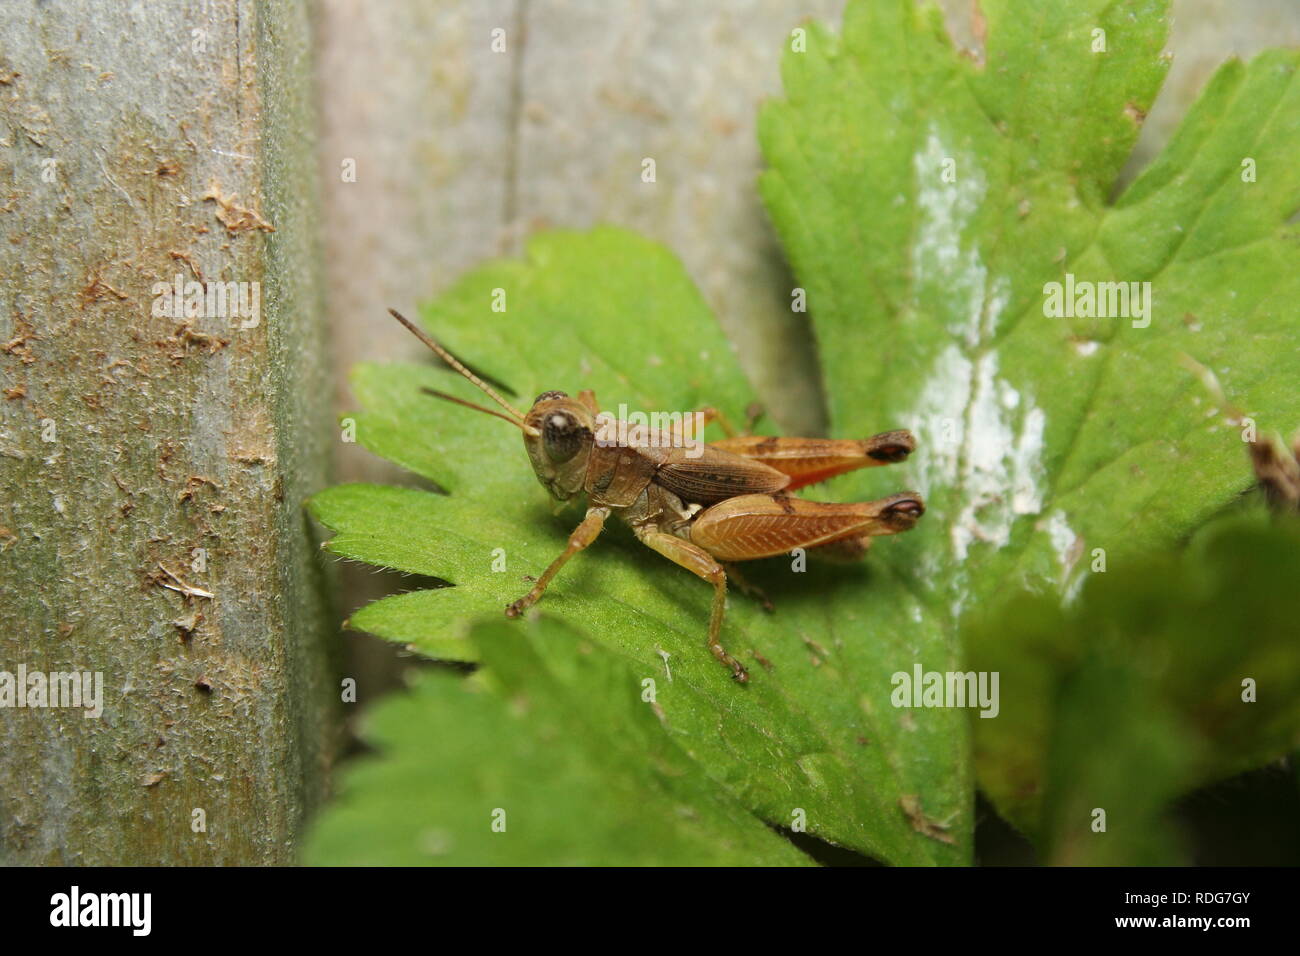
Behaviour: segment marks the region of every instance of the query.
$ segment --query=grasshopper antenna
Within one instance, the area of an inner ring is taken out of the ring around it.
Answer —
[[[434,340],[424,331],[394,309],[390,308],[388,312],[453,369],[468,380],[509,413],[511,417],[507,417],[489,409],[426,387],[424,391],[437,397],[505,419],[534,437],[538,434],[537,430],[525,424],[524,416],[448,351]]]
[[[503,419],[513,425],[519,426],[520,423],[504,414],[503,413],[449,394],[427,387],[423,387],[422,391],[427,394],[472,409]]]

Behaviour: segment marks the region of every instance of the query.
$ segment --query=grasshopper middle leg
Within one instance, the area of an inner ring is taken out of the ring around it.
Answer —
[[[756,402],[746,407],[746,420],[743,430],[738,430],[724,414],[721,410],[713,406],[704,406],[696,410],[688,420],[693,426],[695,414],[701,416],[701,424],[705,425],[716,421],[728,439],[749,437],[755,425],[765,414],[763,407]],[[684,422],[672,430],[680,437],[682,430],[688,424]],[[702,434],[692,436],[703,441]]]
[[[714,597],[708,632],[708,648],[717,660],[731,669],[734,679],[742,683],[748,680],[747,670],[725,650],[719,639],[725,612],[727,576],[723,567],[705,550],[683,539],[662,531],[651,525],[642,525],[635,528],[636,535],[641,542],[670,560],[714,585]]]

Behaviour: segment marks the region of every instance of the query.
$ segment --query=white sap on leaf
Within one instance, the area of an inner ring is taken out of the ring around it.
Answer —
[[[976,244],[963,249],[962,234],[984,198],[986,187],[982,173],[972,158],[945,150],[932,124],[924,149],[913,157],[918,184],[917,203],[920,216],[911,251],[911,262],[914,285],[940,303],[951,336],[964,340],[968,348],[975,348],[980,343],[987,275]],[[950,161],[955,181],[943,182],[942,172]]]
[[[904,423],[917,435],[918,447],[910,459],[918,474],[918,491],[928,499],[936,489],[953,486],[957,480],[963,443],[964,418],[973,379],[973,364],[956,345],[948,345],[941,353],[923,387],[911,419]]]
[[[1063,512],[1059,510],[1053,510],[1045,521],[1045,529],[1059,563],[1063,569],[1068,569],[1071,562],[1070,552],[1077,539],[1077,535],[1070,527]]]
[[[1009,543],[1012,525],[1018,517],[1037,514],[1042,509],[1044,476],[1042,458],[1046,417],[1042,409],[1025,400],[1021,393],[998,375],[998,352],[988,351],[971,361],[955,345],[946,346],[923,387],[910,425],[919,435],[917,455],[922,495],[929,495],[933,490],[957,488],[960,492],[959,510],[951,521],[950,534],[954,559],[964,561],[973,542],[983,541],[1001,547]]]
[[[917,203],[920,217],[911,256],[917,312],[941,320],[953,340],[941,350],[921,388],[908,425],[918,434],[918,451],[914,456],[922,495],[957,489],[957,512],[950,516],[950,542],[954,560],[963,562],[975,542],[988,542],[999,549],[1009,543],[1013,524],[1019,517],[1038,514],[1043,508],[1045,477],[1042,463],[1046,415],[1031,399],[999,375],[999,354],[991,342],[1010,301],[1010,282],[1003,276],[990,277],[973,238],[963,244],[963,235],[985,194],[985,181],[974,159],[946,150],[932,126],[924,149],[913,158],[918,184]],[[955,160],[956,182],[943,182],[940,173],[946,158]]]
[[[1082,542],[1075,531],[1070,527],[1065,513],[1058,509],[1051,512],[1044,523],[1045,530],[1062,572],[1063,603],[1071,604],[1077,596],[1090,572],[1086,562],[1081,567],[1079,561]]]

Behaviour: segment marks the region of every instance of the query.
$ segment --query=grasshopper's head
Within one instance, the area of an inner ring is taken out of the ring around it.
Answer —
[[[563,501],[582,490],[589,456],[595,441],[595,416],[587,406],[559,391],[547,391],[538,396],[527,415],[520,412],[446,349],[395,310],[389,309],[391,314],[454,370],[473,384],[504,410],[505,414],[445,393],[426,388],[426,392],[457,404],[504,419],[522,430],[527,452],[538,479],[556,499]]]
[[[557,500],[564,501],[582,491],[589,458],[595,439],[595,421],[591,410],[581,402],[560,391],[547,391],[539,395],[524,419],[524,443],[532,465],[539,480]]]

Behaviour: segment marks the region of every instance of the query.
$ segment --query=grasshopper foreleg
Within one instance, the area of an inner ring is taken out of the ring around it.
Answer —
[[[552,579],[568,559],[591,544],[599,535],[610,512],[609,508],[598,506],[589,508],[583,520],[571,535],[567,547],[549,566],[526,595],[508,605],[505,612],[508,617],[515,618],[538,601]]]

